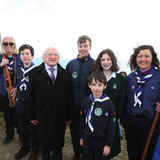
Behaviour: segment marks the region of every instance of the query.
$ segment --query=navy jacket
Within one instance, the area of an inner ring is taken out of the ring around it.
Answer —
[[[73,97],[74,110],[78,112],[80,111],[80,108],[82,100],[86,97],[87,97],[89,92],[88,87],[88,77],[91,72],[91,66],[94,61],[95,60],[91,58],[89,54],[88,56],[84,58],[79,58],[77,55],[77,58],[70,61],[67,65],[66,69],[69,73],[71,84],[72,93]]]
[[[92,103],[92,102],[89,97],[88,97],[84,99],[82,103],[82,111],[80,115],[80,126],[79,130],[80,134],[80,138],[83,138],[84,135],[93,137],[98,138],[105,138],[106,140],[105,144],[108,146],[111,146],[113,142],[115,133],[116,126],[115,123],[116,119],[115,108],[113,103],[110,99],[103,102],[96,102],[93,109],[93,123],[94,131],[92,132],[88,126],[88,125],[86,122],[86,115]],[[101,110],[101,114],[97,115],[96,114],[96,110]]]
[[[25,74],[26,82],[26,89],[24,89],[24,86],[22,90],[20,89],[21,81],[24,77],[23,72],[21,68],[21,67],[17,69],[17,85],[18,91],[17,96],[18,100],[22,102],[27,103],[27,99],[29,86],[29,75],[30,71]]]
[[[156,103],[159,102],[160,102],[160,70],[156,70],[153,76],[150,78],[148,80],[144,85],[142,88],[142,104],[139,108],[139,106],[134,107],[134,94],[138,86],[137,81],[137,79],[135,74],[133,71],[127,78],[127,94],[126,107],[129,114],[134,116],[141,115],[145,116],[146,117],[151,119],[154,117],[156,110]],[[143,73],[141,76],[145,77],[144,76]]]
[[[0,95],[3,95],[7,96],[8,94],[4,86],[4,77],[3,68],[5,67],[0,67]],[[16,64],[16,68],[19,68],[22,64],[21,59],[20,61],[20,57],[21,56],[17,55]],[[8,57],[6,58],[10,61],[13,60],[13,57]],[[0,63],[1,63],[3,56],[2,58],[2,54],[0,54]],[[13,78],[15,77],[11,76],[12,84],[13,82]]]

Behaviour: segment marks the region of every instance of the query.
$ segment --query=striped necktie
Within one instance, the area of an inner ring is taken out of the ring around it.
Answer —
[[[50,72],[51,70],[51,75],[50,76],[53,84],[55,84],[55,79],[54,70],[56,69],[53,68],[49,68]]]

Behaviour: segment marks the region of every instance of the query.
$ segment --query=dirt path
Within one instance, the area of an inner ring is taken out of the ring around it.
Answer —
[[[19,149],[21,145],[20,144],[19,138],[16,136],[12,141],[10,144],[6,145],[3,144],[4,135],[0,134],[0,160],[14,160],[14,155]],[[71,142],[68,142],[68,139],[66,144],[65,142],[65,147],[63,149],[63,160],[72,160],[73,152]],[[122,151],[119,155],[111,160],[128,160],[126,148],[126,141],[124,140],[122,140]],[[22,160],[28,160],[29,155],[30,153],[29,154],[25,156]],[[38,159],[41,160],[41,158]]]
[[[3,143],[4,135],[1,134],[0,137],[0,160],[14,160],[14,155],[19,149],[21,145],[20,142],[19,138],[17,136],[15,137],[14,138],[11,142],[10,144],[4,145]],[[68,144],[67,146],[67,143],[63,149],[63,160],[71,160],[73,155],[73,150],[72,152],[71,144]],[[30,154],[30,153],[23,158],[21,159],[24,160],[28,160],[28,158]],[[39,160],[41,159],[40,157]]]

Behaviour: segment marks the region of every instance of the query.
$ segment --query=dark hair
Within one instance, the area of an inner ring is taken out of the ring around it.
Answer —
[[[136,61],[137,56],[141,50],[146,50],[146,49],[150,50],[150,51],[152,55],[152,61],[151,65],[157,67],[159,69],[160,68],[159,63],[159,61],[157,57],[157,53],[155,52],[153,47],[150,45],[142,45],[134,49],[134,53],[131,55],[128,63],[130,66],[131,71],[136,70],[138,67]]]
[[[127,73],[125,71],[122,71],[118,73],[122,75],[125,77],[127,77]]]
[[[29,49],[31,53],[32,56],[34,56],[34,50],[32,46],[27,44],[22,45],[19,49],[19,53],[20,55],[22,50],[23,51],[25,49]]]
[[[93,72],[89,75],[88,80],[88,84],[91,84],[93,80],[94,78],[96,83],[98,80],[99,82],[104,84],[105,86],[107,84],[107,80],[105,75],[101,72],[95,71],[97,72]]]
[[[81,43],[79,44],[84,43],[85,43],[87,39],[90,43],[90,48],[92,44],[91,38],[85,35],[83,35],[79,37],[77,43],[77,44]]]
[[[96,60],[91,67],[92,71],[101,71],[102,73],[103,69],[101,65],[101,59],[104,54],[109,54],[107,55],[111,58],[112,64],[111,71],[114,72],[115,72],[119,71],[119,67],[117,63],[117,59],[114,54],[112,50],[108,49],[104,49],[106,50],[102,50],[99,54]]]

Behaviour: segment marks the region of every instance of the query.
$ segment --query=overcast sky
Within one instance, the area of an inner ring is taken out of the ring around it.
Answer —
[[[18,47],[23,44],[27,43],[33,46],[35,50],[35,57],[40,57],[42,52],[49,46],[53,46],[59,50],[62,58],[75,58],[77,55],[77,41],[78,37],[85,34],[91,37],[93,42],[92,47],[91,54],[93,58],[96,58],[101,50],[108,48],[114,51],[119,61],[127,61],[133,52],[133,48],[143,44],[149,44],[153,46],[156,52],[160,53],[160,26],[159,19],[160,13],[159,4],[159,0],[0,0],[0,31],[2,35],[2,38],[6,36],[11,36],[16,40]]]

